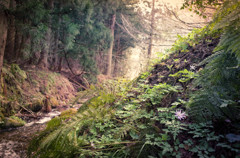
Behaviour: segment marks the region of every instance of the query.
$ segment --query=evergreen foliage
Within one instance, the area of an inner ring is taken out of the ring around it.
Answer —
[[[99,70],[104,73],[106,65],[102,67],[97,66],[97,63],[102,62],[95,56],[102,52],[105,57],[111,41],[116,40],[113,50],[114,53],[120,53],[130,47],[134,46],[134,41],[128,33],[118,26],[116,25],[114,32],[117,38],[112,40],[110,28],[112,15],[116,13],[117,19],[117,23],[122,24],[121,14],[127,16],[129,21],[133,25],[138,25],[138,20],[137,15],[134,11],[133,6],[138,0],[133,0],[129,1],[121,0],[116,1],[112,0],[100,1],[90,0],[74,1],[70,0],[66,1],[46,0],[42,1],[38,0],[25,0],[21,1],[15,0],[11,0],[13,7],[5,11],[10,15],[13,22],[13,28],[10,32],[14,39],[13,45],[5,47],[13,47],[14,51],[6,55],[7,61],[11,63],[24,64],[31,64],[40,66],[42,56],[39,57],[39,53],[48,59],[44,59],[45,65],[50,65],[46,68],[50,68],[54,71],[58,69],[60,72],[64,61],[69,67],[73,67],[72,61],[78,61],[79,67],[90,79],[95,77]],[[101,60],[106,60],[103,56]],[[43,52],[47,50],[47,53]],[[67,60],[71,58],[73,60]]]

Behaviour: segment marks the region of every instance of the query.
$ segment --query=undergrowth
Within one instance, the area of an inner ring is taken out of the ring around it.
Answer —
[[[224,144],[224,137],[221,135],[216,135],[211,129],[213,127],[211,122],[207,123],[195,124],[180,120],[186,118],[187,114],[182,111],[176,114],[177,107],[162,107],[158,105],[173,93],[178,93],[182,90],[177,86],[173,86],[166,84],[160,84],[152,86],[144,83],[142,79],[146,77],[144,73],[140,80],[129,83],[125,81],[117,81],[97,86],[93,86],[86,92],[82,92],[78,98],[84,98],[89,93],[92,98],[85,102],[83,106],[79,109],[77,114],[69,118],[59,117],[55,118],[49,122],[46,129],[36,138],[32,142],[29,149],[29,156],[32,157],[86,157],[182,157],[187,154],[183,152],[189,153],[193,156],[211,157],[214,153],[214,141],[218,141],[217,145],[221,148],[229,148],[236,152],[237,150],[233,148],[228,144]],[[180,119],[180,115],[185,116]]]

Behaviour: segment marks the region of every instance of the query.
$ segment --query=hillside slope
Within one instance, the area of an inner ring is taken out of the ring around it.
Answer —
[[[47,99],[49,102],[51,107],[64,106],[68,105],[73,97],[76,95],[76,91],[70,81],[65,77],[57,73],[35,69],[30,69],[24,70],[20,69],[18,65],[12,64],[14,65],[8,65],[3,68],[3,78],[1,82],[0,93],[0,122],[3,126],[7,123],[5,117],[9,117],[17,113],[20,115],[21,113],[26,114],[34,115],[34,112],[40,111],[43,107]]]

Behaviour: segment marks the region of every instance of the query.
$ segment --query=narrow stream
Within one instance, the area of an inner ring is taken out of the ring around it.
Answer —
[[[45,128],[46,124],[46,122],[50,121],[51,119],[61,114],[61,112],[54,110],[53,111],[47,114],[42,118],[40,120],[36,120],[28,123],[25,126],[17,128],[4,130],[0,131],[0,158],[26,158],[27,156],[27,149],[28,145],[31,140],[37,133]]]

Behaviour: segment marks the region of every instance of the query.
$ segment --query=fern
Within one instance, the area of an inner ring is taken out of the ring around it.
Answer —
[[[157,150],[163,146],[156,140],[156,143],[151,144],[147,143],[148,139],[147,135],[154,134],[158,137],[158,133],[162,131],[154,124],[161,124],[168,127],[168,130],[162,130],[164,136],[172,134],[175,139],[179,133],[181,124],[175,119],[173,111],[165,110],[161,109],[161,112],[148,111],[145,107],[145,105],[141,106],[141,104],[145,104],[145,99],[140,97],[137,102],[134,100],[127,100],[128,96],[124,93],[133,87],[124,82],[124,86],[120,86],[119,81],[116,83],[112,83],[108,85],[102,85],[91,89],[95,89],[94,96],[85,103],[83,108],[73,117],[70,119],[62,120],[59,125],[59,118],[55,118],[56,124],[49,122],[47,128],[40,136],[35,139],[30,147],[29,153],[35,152],[32,156],[41,157],[114,157],[121,157],[125,156],[130,157],[145,157],[150,155],[157,156]],[[140,90],[142,93],[147,92],[155,94],[157,97],[159,92],[162,98],[163,97],[173,92],[177,91],[177,87],[173,87],[165,84],[160,84],[150,89]],[[116,106],[112,106],[114,102]],[[156,145],[157,141],[160,145]]]
[[[200,73],[200,77],[195,81],[196,86],[201,87],[201,89],[193,95],[189,103],[190,107],[190,114],[195,118],[202,121],[204,120],[206,121],[210,119],[222,119],[227,118],[233,121],[236,121],[240,119],[239,113],[240,111],[239,103],[240,97],[240,87],[239,83],[240,77],[240,66],[239,68],[240,60],[240,25],[239,21],[240,19],[239,15],[240,11],[240,2],[236,1],[227,2],[220,10],[221,14],[220,12],[215,18],[216,24],[215,29],[223,29],[223,33],[221,37],[219,45],[214,50],[216,53],[211,56],[201,63],[199,65],[207,64],[203,71]],[[226,19],[230,19],[227,22]]]

